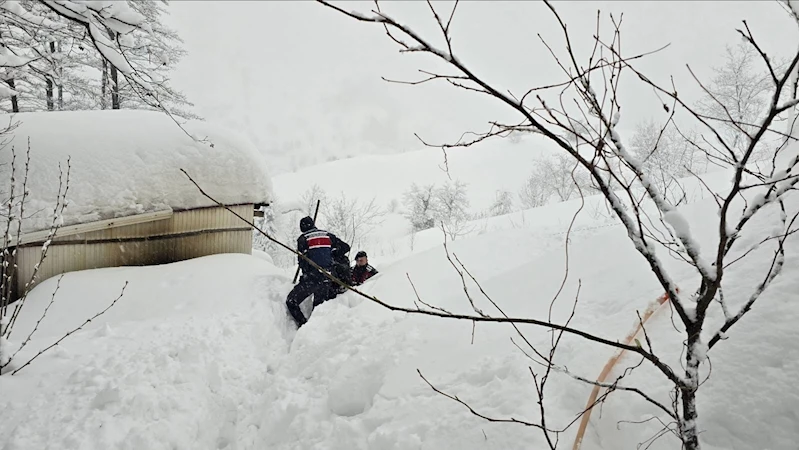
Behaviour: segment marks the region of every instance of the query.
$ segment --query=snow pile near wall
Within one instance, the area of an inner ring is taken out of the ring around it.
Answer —
[[[106,269],[69,273],[62,279],[57,297],[28,347],[20,353],[21,362],[107,306],[128,282],[126,292],[116,305],[47,354],[16,375],[0,375],[0,403],[6,408],[0,426],[0,447],[7,450],[40,448],[79,449],[233,449],[238,438],[246,433],[249,409],[261,407],[259,393],[267,389],[272,374],[286,356],[292,332],[282,299],[290,284],[290,276],[251,256],[229,254],[212,256],[161,266]],[[48,305],[58,280],[53,278],[42,283],[18,318],[19,328],[11,344],[20,345]]]
[[[12,115],[0,115],[0,123],[19,122],[19,126],[5,137],[8,142],[0,152],[0,191],[6,193],[10,185],[12,147],[16,154],[17,176],[17,194],[21,192],[22,174],[27,146],[30,139],[31,158],[28,185],[30,196],[26,202],[26,215],[36,212],[31,218],[24,221],[24,230],[31,231],[46,229],[52,222],[52,213],[58,190],[59,162],[64,168],[69,157],[71,166],[67,208],[63,218],[66,225],[137,214],[170,208],[179,209],[213,206],[179,170],[184,169],[211,195],[226,204],[268,202],[272,196],[272,186],[266,162],[250,142],[212,124],[192,120],[184,125],[185,130],[200,139],[206,138],[214,145],[195,141],[165,114],[151,111],[116,110],[24,113]]]

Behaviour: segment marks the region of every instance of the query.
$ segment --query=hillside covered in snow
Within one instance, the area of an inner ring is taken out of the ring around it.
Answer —
[[[409,218],[413,214],[412,203],[408,198],[413,186],[440,188],[462,184],[464,218],[455,237],[480,235],[490,230],[525,227],[534,224],[538,231],[558,235],[564,234],[575,210],[583,202],[568,173],[561,167],[541,164],[557,161],[558,151],[543,139],[528,136],[492,140],[464,149],[451,149],[445,152],[435,148],[425,148],[403,154],[362,156],[323,164],[274,176],[276,234],[288,242],[296,236],[299,217],[312,213],[315,199],[323,199],[320,209],[320,224],[368,252],[375,262],[391,261],[443,243],[441,229],[415,230]],[[586,189],[587,204],[575,221],[574,233],[589,232],[598,228],[621,226],[603,199]],[[690,203],[711,197],[698,179],[690,177],[680,180],[679,198]],[[722,172],[705,175],[706,182],[720,190],[728,185],[727,175]],[[530,199],[527,194],[530,182],[549,177],[550,183],[536,184],[540,198]],[[290,255],[283,258],[282,250],[274,257],[278,266],[295,264]],[[547,209],[531,207],[531,199],[538,202],[535,206],[547,205]],[[342,214],[351,217],[351,222],[338,220]],[[351,228],[353,222],[361,224],[357,231]],[[409,177],[397,177],[396,173],[407,173]],[[567,191],[559,197],[558,188]]]

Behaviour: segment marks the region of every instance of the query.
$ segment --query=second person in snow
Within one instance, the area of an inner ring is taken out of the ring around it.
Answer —
[[[351,271],[351,284],[354,286],[363,284],[368,279],[377,274],[378,272],[374,267],[369,264],[367,255],[365,251],[359,251],[356,255],[356,265]]]

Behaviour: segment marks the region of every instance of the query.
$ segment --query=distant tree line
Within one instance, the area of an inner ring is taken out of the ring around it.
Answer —
[[[24,0],[20,1],[5,1],[0,4],[0,79],[4,84],[0,89],[0,110],[7,112],[118,109],[143,109],[166,110],[177,116],[197,118],[188,110],[192,105],[183,94],[169,86],[169,74],[184,55],[183,42],[176,32],[163,24],[162,20],[167,14],[168,0],[129,0],[109,2],[87,2],[69,1],[57,2]]]

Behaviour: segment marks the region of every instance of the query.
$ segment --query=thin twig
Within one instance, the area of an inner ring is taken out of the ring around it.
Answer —
[[[82,329],[82,328],[93,320],[102,315],[117,303],[118,300],[121,299],[124,294],[125,290],[129,283],[126,281],[119,296],[115,299],[104,309],[85,321],[85,322],[76,328],[66,333],[66,334],[49,346],[40,351],[24,364],[12,372],[11,375],[14,375],[27,366],[40,356],[59,344],[65,339],[74,333]]]

